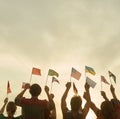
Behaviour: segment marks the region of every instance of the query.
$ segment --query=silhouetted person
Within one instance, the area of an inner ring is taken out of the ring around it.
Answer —
[[[19,94],[18,95],[15,99],[16,106],[17,105],[22,107],[22,111],[23,119],[49,119],[49,102],[46,100],[42,100],[38,99],[38,97],[40,94],[42,89],[41,88],[38,84],[34,84],[30,86],[31,85],[27,84],[25,85],[25,89]],[[29,93],[30,91],[31,97],[32,98],[27,98],[23,97],[23,95],[27,89],[29,89],[30,87]]]
[[[14,115],[16,111],[17,107],[16,105],[13,101],[9,101],[8,103],[8,98],[5,98],[4,103],[4,104],[1,109],[0,112],[0,119],[22,119],[21,116],[14,117]],[[7,116],[8,117],[4,116],[3,112],[4,113],[5,107],[6,107]]]
[[[49,102],[51,102],[50,105],[50,119],[56,119],[56,110],[55,103],[53,99],[54,98],[54,94],[49,94],[49,87],[47,86],[45,86],[45,89]]]
[[[82,108],[82,100],[80,96],[74,96],[72,97],[70,102],[71,108],[71,110],[68,109],[67,105],[66,100],[69,90],[71,86],[71,82],[68,82],[66,85],[66,89],[62,97],[61,102],[61,106],[63,117],[63,119],[85,119],[89,110],[90,105],[90,101],[88,103],[87,101],[83,109]],[[87,98],[89,98],[88,100],[90,100],[89,92],[89,87],[86,83],[85,85],[86,93],[85,91],[84,96],[85,100]]]

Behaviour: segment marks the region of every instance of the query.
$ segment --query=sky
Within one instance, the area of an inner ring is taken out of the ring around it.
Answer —
[[[32,67],[36,67],[41,69],[41,76],[32,76],[31,83],[39,83],[43,89],[42,93],[40,98],[46,98],[44,90],[45,83],[47,76],[48,70],[52,69],[56,70],[59,74],[58,80],[60,81],[60,84],[54,83],[52,86],[52,91],[56,97],[54,98],[57,108],[57,117],[62,118],[61,115],[60,103],[61,97],[64,92],[65,88],[65,84],[70,80],[71,68],[73,67],[82,73],[81,77],[79,81],[72,78],[72,82],[75,82],[81,96],[82,96],[84,91],[85,77],[85,72],[84,70],[86,65],[94,68],[96,72],[95,76],[88,74],[87,75],[97,83],[96,87],[94,89],[90,88],[91,97],[94,102],[98,107],[103,100],[100,94],[101,86],[100,79],[100,75],[104,75],[109,82],[108,70],[112,71],[116,75],[117,79],[116,85],[112,80],[112,84],[114,85],[117,96],[120,98],[119,89],[120,88],[119,83],[120,56],[119,48],[120,48],[119,40],[120,36],[120,13],[119,15],[120,7],[119,8],[120,0],[103,0],[105,1],[94,0],[88,1],[90,0],[51,0],[53,1],[45,0],[44,1],[38,0],[12,0],[8,1],[4,0],[0,0],[0,69],[1,67],[0,73],[1,79],[0,88],[1,96],[0,103],[2,106],[3,101],[7,94],[6,93],[7,81],[9,80],[12,92],[8,96],[10,100],[14,100],[15,96],[22,91],[21,86],[23,82],[30,82],[31,73]],[[109,85],[103,84],[102,89],[107,93],[109,98],[112,98],[110,91]],[[95,115],[90,111],[86,119],[94,119]],[[72,86],[68,96],[68,107],[70,98],[73,95]],[[48,77],[49,79],[47,84],[51,90],[51,77]],[[20,114],[19,107],[16,115]],[[27,91],[25,95],[29,97],[29,93]]]

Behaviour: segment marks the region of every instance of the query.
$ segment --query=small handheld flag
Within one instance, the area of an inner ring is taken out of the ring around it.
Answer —
[[[101,76],[101,81],[109,85],[110,85],[109,82],[108,83],[104,76]]]
[[[55,77],[52,77],[52,83],[55,82],[60,83]]]
[[[86,77],[86,80],[87,84],[93,88],[96,86],[96,82],[95,82],[88,77]]]
[[[73,68],[72,67],[71,73],[71,77],[75,78],[75,79],[79,80],[81,76],[81,73],[75,69]]]
[[[93,75],[97,74],[96,73],[92,67],[85,66],[85,72],[87,72]]]
[[[49,69],[48,74],[50,76],[57,76],[58,78],[59,74],[57,72],[51,69]]]
[[[32,70],[32,74],[37,75],[41,75],[41,70],[37,68],[33,67]]]
[[[10,84],[8,80],[7,89],[7,94],[11,93]]]
[[[108,71],[109,75],[110,78],[111,76],[116,84],[116,76],[110,71]]]
[[[28,83],[23,82],[22,85],[22,89],[24,89],[26,84]]]

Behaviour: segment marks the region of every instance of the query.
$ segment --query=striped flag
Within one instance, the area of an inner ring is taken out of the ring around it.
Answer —
[[[7,89],[7,94],[11,93],[11,90],[9,81],[8,80]]]
[[[71,77],[75,78],[75,79],[79,80],[81,76],[81,73],[75,69],[73,68],[72,67],[71,73]]]
[[[92,67],[85,66],[85,72],[87,72],[93,75],[97,74],[96,73]]]
[[[101,76],[101,81],[109,85],[110,85],[108,81],[106,80],[104,76]]]
[[[55,77],[52,77],[52,82],[55,82],[60,83]]]

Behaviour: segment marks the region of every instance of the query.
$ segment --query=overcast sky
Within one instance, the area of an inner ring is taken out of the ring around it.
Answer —
[[[51,0],[53,1],[45,0],[44,1],[38,0],[9,0],[11,1],[4,0],[0,0],[0,63],[1,68],[0,73],[1,77],[0,92],[6,92],[6,89],[2,87],[6,84],[8,80],[14,84],[13,89],[17,87],[21,83],[24,81],[29,81],[31,70],[33,66],[38,67],[42,70],[44,70],[43,75],[45,77],[49,68],[53,68],[59,72],[62,78],[66,79],[61,87],[65,88],[65,84],[69,79],[70,75],[71,67],[74,67],[80,71],[84,73],[84,66],[87,65],[92,67],[98,72],[98,76],[101,74],[107,76],[107,71],[110,70],[115,73],[118,78],[120,77],[119,73],[120,65],[120,54],[119,50],[120,46],[119,40],[120,36],[120,13],[119,15],[120,7],[120,0],[106,0],[102,1],[96,0]],[[116,92],[119,88],[120,81],[117,81],[116,88]],[[20,89],[15,90],[13,97],[17,95]],[[3,102],[3,100],[6,94],[1,95],[1,105]],[[91,119],[90,117],[87,119]]]

